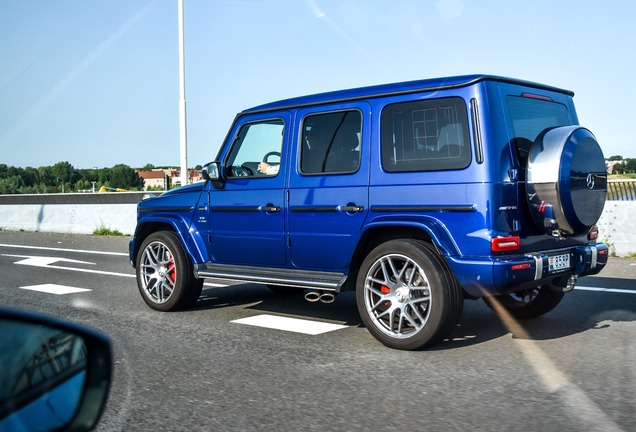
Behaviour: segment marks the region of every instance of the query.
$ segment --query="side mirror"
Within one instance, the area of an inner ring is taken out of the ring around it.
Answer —
[[[222,171],[220,162],[216,161],[206,164],[202,169],[202,175],[204,179],[211,182],[215,189],[221,189],[225,186],[225,181],[222,177],[221,173]]]
[[[38,314],[10,309],[0,308],[0,430],[38,431],[57,430],[88,431],[95,426],[103,410],[110,387],[112,363],[110,341],[106,336],[91,329],[62,320]]]

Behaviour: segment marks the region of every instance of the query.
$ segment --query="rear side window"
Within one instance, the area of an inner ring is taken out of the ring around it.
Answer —
[[[303,174],[350,173],[358,171],[360,163],[360,142],[362,122],[362,115],[358,110],[327,113],[307,116],[303,122],[302,143],[300,163],[300,169]]]
[[[514,148],[519,165],[523,167],[527,166],[527,160],[530,149],[537,136],[544,130],[551,127],[564,126],[571,124],[566,106],[555,102],[527,97],[512,96],[508,95],[506,98],[506,104],[513,135],[511,144]]]
[[[467,168],[471,160],[467,113],[465,102],[460,97],[447,98],[399,103],[386,106],[382,112],[381,122],[382,160],[384,169],[390,172],[448,170]]]

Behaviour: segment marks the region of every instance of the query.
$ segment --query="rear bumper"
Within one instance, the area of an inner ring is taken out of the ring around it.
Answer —
[[[603,269],[607,262],[608,256],[608,247],[602,243],[597,243],[561,249],[539,252],[535,254],[509,255],[502,257],[467,258],[463,257],[445,257],[462,287],[471,295],[475,297],[503,294],[548,284],[559,278],[567,279],[572,275],[582,276],[597,274]],[[550,271],[549,265],[549,257],[554,256],[568,254],[570,258],[570,267],[563,269]]]

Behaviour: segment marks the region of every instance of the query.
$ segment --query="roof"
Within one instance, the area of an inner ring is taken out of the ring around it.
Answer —
[[[575,95],[572,91],[523,80],[487,75],[466,75],[460,76],[412,81],[357,88],[330,92],[287,99],[254,107],[243,111],[243,113],[254,112],[260,112],[321,104],[327,102],[341,102],[393,95],[421,92],[464,87],[483,81],[494,81],[522,85],[566,94],[571,96]]]
[[[139,178],[140,177],[146,179],[163,179],[165,175],[163,171],[138,171]]]

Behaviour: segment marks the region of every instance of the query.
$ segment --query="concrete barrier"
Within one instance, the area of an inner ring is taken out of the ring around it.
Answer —
[[[113,230],[117,230],[125,234],[133,234],[136,226],[136,207],[145,193],[131,192],[129,193],[62,194],[14,195],[0,195],[0,228],[4,230],[19,231],[31,231],[76,234],[92,234],[96,229],[103,227]]]
[[[610,248],[610,252],[619,257],[627,257],[636,252],[636,201],[606,201],[604,209],[598,224],[599,228],[599,240],[608,244]]]
[[[133,192],[129,193],[13,195],[0,195],[0,229],[15,231],[22,230],[44,232],[78,234],[92,234],[94,230],[102,226],[112,230],[118,230],[125,234],[133,234],[136,226],[136,206],[145,193]],[[607,201],[602,215],[598,223],[600,231],[599,240],[607,243],[616,256],[629,256],[636,251],[636,201]]]

